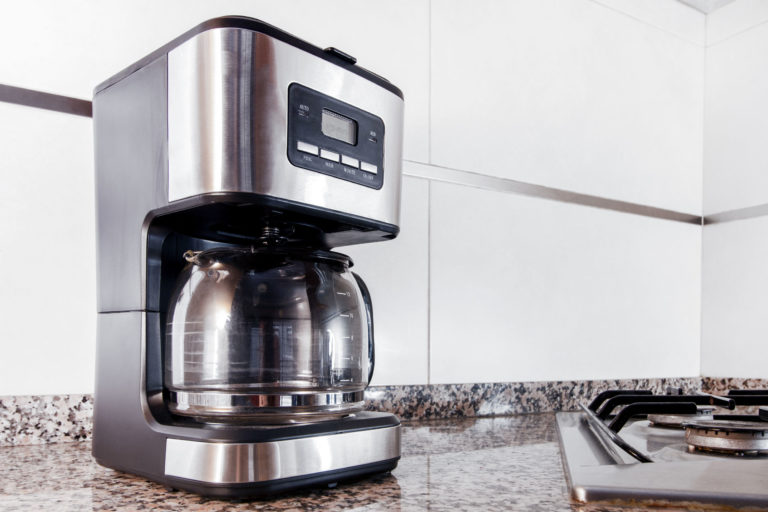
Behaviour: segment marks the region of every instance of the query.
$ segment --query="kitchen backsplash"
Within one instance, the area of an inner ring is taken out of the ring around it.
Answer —
[[[632,379],[589,381],[511,382],[503,383],[390,386],[372,386],[366,392],[366,407],[371,410],[395,412],[403,420],[424,420],[453,417],[522,414],[576,409],[579,403],[588,402],[601,391],[614,388],[630,389],[641,388],[662,392],[671,387],[689,390],[705,387],[699,377],[684,378]],[[25,396],[0,397],[0,446],[53,443],[90,440],[92,429],[93,395],[73,395]],[[748,385],[757,387],[759,381],[751,380]]]
[[[15,5],[20,19],[66,19],[69,23],[49,23],[34,45],[16,45],[29,28],[13,23],[0,32],[0,42],[17,50],[4,54],[0,83],[88,100],[96,83],[204,19],[235,12],[260,18],[314,42],[340,47],[403,89],[406,98],[402,231],[395,241],[346,249],[371,289],[376,317],[377,363],[370,400],[407,417],[545,410],[569,403],[567,394],[517,393],[512,385],[449,384],[487,381],[546,382],[561,379],[591,383],[619,375],[761,375],[768,304],[768,219],[766,211],[764,120],[768,118],[768,73],[755,49],[768,43],[768,10],[740,2],[706,17],[680,4],[602,0],[523,0],[519,2],[399,0],[374,4],[300,1],[301,9],[276,0],[247,5],[233,1],[191,3],[178,0],[101,5],[72,16],[69,4],[48,0]],[[87,437],[95,351],[95,302],[92,122],[84,109],[51,108],[51,101],[15,101],[0,84],[0,131],[3,183],[0,189],[0,256],[8,268],[50,269],[44,280],[26,272],[9,273],[0,292],[0,310],[15,321],[5,323],[7,341],[0,362],[0,395],[34,395],[26,399],[3,399],[2,432],[50,432],[51,436]],[[45,322],[38,307],[42,290],[54,290],[45,305]],[[328,33],[323,18],[346,28]],[[58,258],[66,258],[66,272],[54,266]]]
[[[47,24],[34,45],[15,45],[28,36],[22,24],[5,26],[0,42],[8,42],[0,83],[88,100],[96,84],[204,19],[234,13],[260,18],[321,46],[336,46],[357,57],[360,65],[387,77],[405,94],[404,170],[401,233],[395,241],[338,249],[349,253],[372,292],[376,322],[376,386],[445,385],[450,383],[606,379],[618,376],[699,375],[700,311],[701,178],[704,34],[704,16],[673,1],[660,11],[613,1],[523,0],[519,2],[399,0],[375,3],[300,1],[289,8],[279,0],[255,3],[167,1],[126,5],[109,2],[72,16],[68,4],[47,0],[14,6],[21,19],[68,19],[68,24]],[[10,273],[0,291],[0,309],[16,321],[6,324],[6,338],[25,341],[7,344],[0,366],[0,395],[39,395],[93,392],[95,341],[95,299],[92,123],[87,117],[5,102],[0,104],[3,169],[11,169],[0,188],[0,234],[3,262],[10,268],[50,268],[54,254],[66,257],[66,271],[47,272],[44,281],[34,282],[34,274]],[[55,307],[46,307],[44,323],[34,305],[43,289],[56,291]],[[328,32],[326,21],[346,29]]]

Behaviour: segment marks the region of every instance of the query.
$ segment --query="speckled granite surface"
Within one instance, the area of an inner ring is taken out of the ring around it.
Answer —
[[[479,384],[393,386],[371,387],[366,391],[367,409],[391,412],[403,419],[427,419],[460,417],[493,416],[565,410],[575,410],[580,402],[587,402],[604,389],[619,388],[625,389],[646,388],[662,393],[668,386],[697,390],[700,386],[700,378],[632,379],[620,380],[523,382]],[[48,443],[89,439],[91,434],[93,400],[91,395],[58,395],[54,396],[30,396],[0,397],[0,446]]]
[[[724,394],[731,389],[768,389],[768,379],[760,378],[738,378],[716,377],[702,377],[702,391],[714,394]]]
[[[93,402],[91,395],[57,395],[53,396],[22,396],[0,397],[0,446],[9,445],[40,444],[68,441],[76,441],[89,439],[91,434]]]
[[[355,510],[359,511],[424,510],[542,511],[631,512],[641,509],[574,505],[570,504],[561,462],[553,413],[493,418],[465,418],[406,424],[403,433],[403,458],[391,475],[383,475],[335,488],[290,495],[269,501],[233,502],[206,499],[186,492],[169,492],[159,485],[98,466],[90,457],[90,443],[65,443],[0,448],[0,465],[3,469],[3,477],[0,481],[0,511],[58,510],[63,512],[89,510],[224,511],[231,512],[243,510],[318,511]]]
[[[607,389],[651,389],[658,393],[664,392],[667,387],[681,387],[685,390],[699,389],[701,380],[697,377],[685,378],[634,379],[616,380],[524,382],[473,384],[399,386],[372,387],[367,390],[366,395],[369,410],[389,411],[405,419],[424,419],[457,417],[494,416],[568,410],[576,410],[580,402],[588,402],[599,393]]]

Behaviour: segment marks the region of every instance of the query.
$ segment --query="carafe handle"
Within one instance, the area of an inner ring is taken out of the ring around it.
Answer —
[[[369,385],[373,376],[375,364],[375,355],[374,330],[372,304],[370,293],[366,285],[360,276],[352,271],[352,274],[356,280],[362,294],[366,310],[369,342],[368,347],[369,370],[368,371],[368,383]]]

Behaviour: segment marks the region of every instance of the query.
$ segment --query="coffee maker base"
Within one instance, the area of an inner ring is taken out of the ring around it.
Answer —
[[[348,468],[276,480],[235,484],[214,484],[197,481],[169,477],[157,481],[172,490],[183,490],[211,498],[240,500],[249,499],[263,499],[306,489],[333,488],[339,483],[354,482],[378,474],[386,473],[396,469],[400,457],[394,459]]]
[[[164,439],[164,462],[154,471],[150,470],[151,465],[138,464],[132,467],[112,464],[97,455],[97,461],[105,466],[146,477],[167,487],[184,490],[211,497],[230,499],[262,498],[303,488],[330,486],[342,482],[356,480],[366,476],[393,470],[397,466],[400,456],[400,426],[396,416],[385,413],[364,412],[340,420],[281,428],[255,427],[225,441],[206,429],[174,428],[175,432]],[[229,428],[226,433],[233,434]]]

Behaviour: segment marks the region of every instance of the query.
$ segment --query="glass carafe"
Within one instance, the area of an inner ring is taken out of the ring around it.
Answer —
[[[372,376],[374,359],[371,303],[365,284],[349,270],[351,264],[348,256],[328,251],[267,247],[263,248],[220,248],[185,254],[188,264],[179,276],[167,316],[164,376],[171,412],[207,421],[226,422],[287,423],[338,417],[362,408],[364,390]]]

